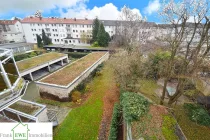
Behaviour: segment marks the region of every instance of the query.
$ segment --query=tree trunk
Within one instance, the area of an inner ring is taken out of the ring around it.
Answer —
[[[176,90],[175,94],[169,98],[168,105],[170,106],[176,101],[177,101],[178,98],[182,95],[184,87],[185,80],[184,79],[180,79],[182,80],[179,80]]]
[[[165,95],[167,88],[168,78],[165,78],[164,80],[164,84],[161,98],[160,103],[160,105],[163,105],[165,97]]]

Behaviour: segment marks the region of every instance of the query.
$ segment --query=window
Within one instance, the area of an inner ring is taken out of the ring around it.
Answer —
[[[78,30],[75,31],[78,32]]]
[[[34,41],[36,41],[36,38],[34,38]]]
[[[32,29],[31,29],[32,31],[34,30]]]
[[[75,43],[75,40],[73,40],[73,43]]]
[[[50,25],[53,26],[53,24]]]
[[[75,36],[78,37],[78,35]]]
[[[58,34],[55,35],[58,36]]]
[[[57,32],[57,29],[54,30]]]
[[[55,41],[56,43],[56,39],[54,39]]]
[[[71,40],[68,42],[71,43]]]
[[[72,31],[75,32],[75,30]]]
[[[54,31],[54,29],[51,30]]]
[[[59,39],[57,39],[57,42],[59,42]]]
[[[33,30],[36,31],[36,29]]]
[[[84,25],[82,25],[83,27],[84,29]]]
[[[39,24],[38,25],[39,27]]]

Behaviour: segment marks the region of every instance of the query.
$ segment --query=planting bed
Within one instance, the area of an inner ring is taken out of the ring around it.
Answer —
[[[9,107],[10,108],[14,109],[21,112],[32,115],[35,115],[36,112],[41,109],[41,107],[36,105],[30,104],[23,102],[19,101]]]
[[[53,52],[49,52],[51,53],[45,53],[47,54],[40,55],[36,57],[34,57],[27,59],[17,62],[17,65],[20,72],[25,70],[30,69],[32,68],[48,62],[65,56],[67,55],[59,53]]]
[[[175,134],[176,122],[168,113],[167,109],[165,107],[161,106],[151,105],[149,110],[148,114],[144,115],[143,117],[138,120],[140,121],[134,121],[131,126],[132,128],[132,135],[133,139],[138,139],[141,137],[145,138],[146,139],[167,139],[174,140],[178,139],[177,135]]]
[[[180,126],[187,138],[187,139],[192,140],[208,140],[210,137],[210,127],[199,125],[198,123],[191,121],[188,115],[187,114],[187,110],[182,106],[180,105],[175,107],[175,116]]]

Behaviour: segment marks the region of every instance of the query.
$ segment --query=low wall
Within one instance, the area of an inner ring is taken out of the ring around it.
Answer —
[[[98,66],[99,65],[105,61],[108,60],[109,56],[109,54],[108,52],[103,56],[91,66],[82,73],[70,83],[68,84],[70,85],[64,86],[51,84],[40,82],[42,80],[35,82],[39,90],[40,94],[41,97],[46,98],[47,98],[59,101],[63,101],[63,102],[71,100],[69,98],[69,96],[70,92],[76,88],[83,80],[89,76],[91,72],[95,70]]]

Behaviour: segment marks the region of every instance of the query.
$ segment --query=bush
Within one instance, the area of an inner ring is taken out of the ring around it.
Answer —
[[[91,72],[89,76],[82,81],[75,89],[76,90],[77,90],[82,93],[85,93],[87,89],[86,88],[87,83],[89,83],[94,77],[98,75],[98,71],[99,72],[102,70],[103,66],[103,64],[100,64],[96,69]]]
[[[74,102],[76,102],[81,99],[81,93],[78,91],[73,91],[71,95],[71,100]]]
[[[184,104],[184,108],[187,109],[187,113],[190,120],[197,123],[201,125],[208,126],[210,126],[210,117],[207,110],[202,106],[197,104]]]
[[[118,122],[120,115],[120,109],[121,109],[119,104],[116,103],[114,106],[112,118],[110,128],[109,138],[107,139],[112,140],[117,140],[118,130],[119,122]]]
[[[14,56],[15,60],[18,61],[29,58],[37,56],[43,54],[43,52],[39,51],[33,51],[33,52],[22,54]]]
[[[97,41],[93,43],[92,46],[93,47],[99,47],[99,45]]]
[[[124,92],[126,93],[122,93],[120,98],[123,111],[123,114],[124,118],[127,122],[138,121],[140,117],[141,117],[148,112],[149,108],[149,102],[143,97],[137,94],[138,93]]]
[[[71,53],[67,53],[69,58],[71,58],[78,59],[83,57],[87,55],[88,53],[74,52],[69,52]]]
[[[163,116],[163,117],[162,132],[166,140],[178,140],[178,138],[175,133],[176,125],[176,120],[172,117],[168,115],[165,116]]]

